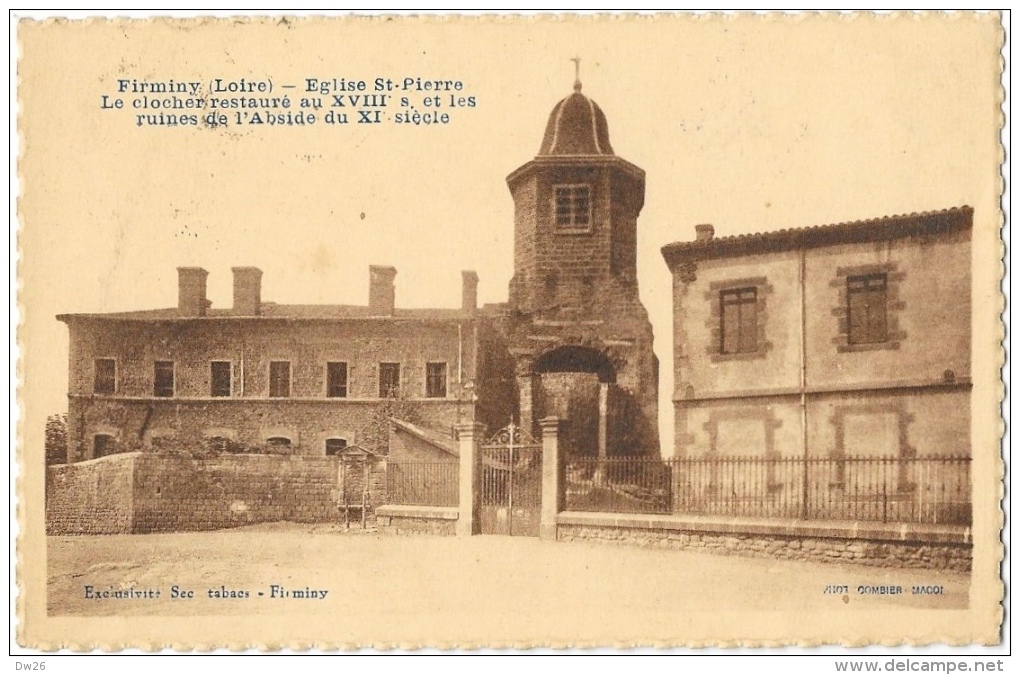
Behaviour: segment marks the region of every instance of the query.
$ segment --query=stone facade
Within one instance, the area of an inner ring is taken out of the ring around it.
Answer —
[[[475,378],[479,351],[478,323],[488,320],[472,308],[457,310],[401,310],[390,307],[280,306],[262,302],[259,316],[247,316],[253,305],[251,286],[256,270],[235,271],[235,298],[243,304],[230,310],[212,311],[206,303],[183,298],[177,309],[98,315],[64,315],[70,334],[68,457],[72,463],[104,454],[149,448],[156,440],[194,447],[213,437],[252,447],[285,440],[292,455],[326,456],[328,443],[358,444],[385,454],[389,416],[406,418],[450,436],[457,422],[475,419],[475,397],[466,385]],[[194,288],[195,269],[181,269],[181,295],[205,290]],[[194,306],[205,307],[201,316],[188,315]]]
[[[672,272],[674,296],[675,430],[674,451],[678,457],[721,456],[801,457],[884,456],[914,457],[970,454],[970,266],[972,210],[962,208],[925,214],[736,237],[715,238],[702,226],[698,240],[667,245],[662,251]],[[873,284],[854,300],[855,284]],[[730,302],[728,319],[723,317],[722,302]]]

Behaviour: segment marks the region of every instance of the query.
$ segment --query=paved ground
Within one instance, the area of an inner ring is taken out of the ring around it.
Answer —
[[[279,523],[217,532],[83,537],[52,537],[49,541],[48,607],[50,615],[179,615],[273,613],[335,613],[340,606],[356,612],[399,615],[427,610],[434,615],[476,613],[548,616],[570,606],[587,613],[747,610],[902,607],[966,608],[970,578],[965,575],[725,556],[711,554],[486,536],[467,539],[432,537],[399,537]],[[85,598],[87,584],[95,593],[112,589],[159,589],[160,598],[127,600]],[[294,590],[328,590],[324,599],[273,598],[271,584]],[[902,585],[903,596],[858,595],[859,585]],[[910,595],[911,585],[941,584],[946,592],[940,597]],[[209,597],[209,590],[248,591],[248,599]],[[847,597],[823,593],[826,585],[849,585]],[[171,586],[196,592],[193,599],[171,599]]]

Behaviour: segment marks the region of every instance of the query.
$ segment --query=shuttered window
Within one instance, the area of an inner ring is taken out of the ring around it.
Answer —
[[[390,398],[399,396],[400,386],[400,363],[379,363],[379,398]]]
[[[853,344],[870,344],[886,342],[888,338],[887,307],[888,280],[885,273],[847,277],[848,324],[848,343]]]
[[[327,362],[327,397],[334,398],[344,398],[348,396],[348,370],[347,363],[343,362]]]
[[[447,395],[447,367],[446,363],[438,362],[431,362],[426,364],[426,397],[431,398],[445,398]]]
[[[211,396],[216,397],[227,397],[231,396],[232,384],[232,364],[228,361],[213,361],[211,364]]]
[[[270,382],[269,397],[285,397],[291,396],[291,364],[287,361],[272,361],[270,364]]]
[[[95,359],[94,366],[94,393],[109,395],[114,394],[116,390],[116,359],[104,358]]]
[[[154,364],[154,384],[153,395],[157,397],[173,397],[175,386],[174,378],[174,363],[171,361],[156,361]]]
[[[753,287],[739,288],[720,291],[721,323],[721,338],[720,351],[724,354],[733,354],[754,352],[758,351],[757,289]]]

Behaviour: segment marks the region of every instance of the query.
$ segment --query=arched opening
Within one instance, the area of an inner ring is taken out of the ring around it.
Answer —
[[[607,356],[596,349],[579,346],[562,346],[544,353],[535,362],[533,370],[537,377],[533,408],[537,418],[555,416],[561,420],[560,436],[565,455],[569,457],[584,457],[605,456],[607,449],[608,407],[609,391],[616,381],[615,368]]]
[[[291,439],[283,436],[274,436],[266,439],[266,445],[270,453],[275,454],[290,454],[293,448]]]
[[[616,379],[615,369],[607,357],[596,349],[579,346],[562,346],[545,353],[535,362],[534,370],[537,374],[548,373],[594,373],[602,383],[614,383]]]

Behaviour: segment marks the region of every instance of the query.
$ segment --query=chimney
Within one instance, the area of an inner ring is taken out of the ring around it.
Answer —
[[[462,272],[462,311],[471,313],[475,312],[477,308],[477,298],[478,276],[476,272],[472,270],[466,270]]]
[[[233,267],[233,312],[238,315],[249,316],[256,316],[261,314],[261,285],[262,271],[255,267]]]
[[[178,286],[179,296],[178,309],[183,315],[196,317],[205,316],[209,303],[206,297],[206,282],[208,273],[205,269],[196,267],[178,267]]]
[[[394,280],[397,272],[394,267],[386,266],[370,265],[369,309],[375,314],[388,316],[393,314],[395,302]]]
[[[696,241],[709,241],[713,239],[714,235],[714,227],[710,224],[699,224],[695,226],[696,234]]]

